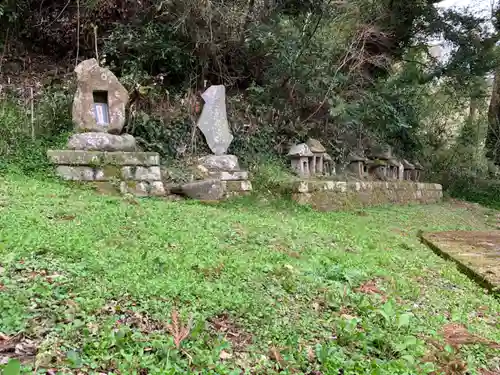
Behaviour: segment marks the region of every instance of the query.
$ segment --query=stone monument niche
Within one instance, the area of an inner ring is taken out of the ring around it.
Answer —
[[[75,133],[69,139],[65,150],[50,150],[46,153],[51,162],[56,165],[56,172],[62,179],[90,182],[105,193],[117,190],[123,193],[130,193],[141,196],[161,196],[166,194],[161,178],[160,159],[158,153],[146,152],[140,152],[137,147],[135,138],[129,134],[122,134],[125,123],[125,110],[129,97],[128,92],[110,70],[99,66],[96,59],[82,61],[75,69],[77,86],[73,102],[72,113]]]
[[[128,92],[110,70],[99,66],[96,59],[82,61],[75,69],[77,81],[77,88],[74,99],[72,114],[76,132],[103,132],[111,134],[120,134],[125,124],[125,108],[129,98]],[[107,123],[104,122],[107,116]]]
[[[105,127],[109,126],[109,108],[108,95],[108,91],[93,91],[93,102],[94,117],[96,121],[97,126],[101,126]]]

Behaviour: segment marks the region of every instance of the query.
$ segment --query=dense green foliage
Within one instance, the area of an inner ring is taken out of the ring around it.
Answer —
[[[370,147],[374,143],[389,143],[398,156],[420,161],[426,168],[428,178],[445,182],[456,177],[473,178],[494,178],[496,169],[486,156],[496,161],[498,116],[490,104],[490,117],[486,116],[489,87],[484,77],[497,68],[497,14],[492,14],[493,28],[487,18],[468,11],[439,11],[434,1],[365,1],[333,2],[328,0],[308,2],[290,0],[212,1],[149,0],[144,2],[108,0],[46,1],[23,0],[1,2],[0,19],[6,27],[0,34],[0,42],[6,51],[19,44],[32,53],[50,55],[58,64],[69,63],[96,55],[118,74],[131,93],[127,130],[136,136],[144,148],[160,152],[165,160],[208,151],[204,141],[195,128],[204,84],[225,84],[228,89],[228,113],[235,138],[230,150],[248,162],[263,158],[281,157],[292,143],[311,137],[320,139],[337,161],[342,161],[350,150]],[[34,120],[23,118],[20,108],[0,111],[2,141],[10,146],[1,148],[4,161],[24,153],[26,142],[52,142],[71,127],[69,117],[72,88],[58,87],[40,91]],[[428,40],[439,36],[448,43],[450,59],[437,61],[429,55]]]
[[[433,99],[436,80],[441,78],[440,86],[452,87],[457,98],[481,100],[486,95],[480,79],[496,65],[495,51],[496,33],[486,26],[486,19],[467,13],[439,12],[432,0],[414,1],[373,1],[359,0],[339,3],[326,0],[316,2],[259,0],[221,2],[148,0],[137,5],[135,1],[99,0],[82,0],[73,3],[60,0],[45,1],[42,8],[35,0],[5,1],[0,8],[1,23],[8,25],[0,39],[8,42],[9,35],[32,50],[61,58],[81,59],[93,56],[97,47],[100,59],[118,73],[132,92],[128,131],[141,138],[144,145],[173,158],[179,148],[195,152],[203,142],[190,134],[197,116],[195,109],[204,84],[226,84],[229,94],[229,111],[235,138],[232,151],[251,158],[259,154],[282,154],[292,142],[313,136],[322,140],[336,158],[343,159],[347,149],[367,147],[374,140],[391,144],[399,155],[413,159],[436,151],[427,149],[426,130],[421,125],[434,116],[445,117],[451,113],[430,112],[425,102]],[[451,44],[452,58],[443,64],[427,57],[427,39],[441,35]],[[94,45],[95,35],[99,45]]]
[[[458,177],[451,181],[447,187],[448,189],[448,193],[453,196],[461,199],[479,203],[491,208],[500,209],[500,181],[496,179],[476,178],[469,176],[464,176],[462,177]]]
[[[226,84],[228,113],[234,137],[230,151],[248,164],[257,193],[276,191],[289,176],[282,159],[291,144],[315,136],[339,162],[352,150],[388,142],[398,156],[420,161],[426,167],[425,178],[443,184],[450,194],[500,209],[500,185],[498,181],[500,102],[493,94],[488,112],[489,86],[485,76],[498,69],[498,27],[488,27],[488,20],[470,12],[438,11],[434,0],[351,0],[347,1],[251,0],[0,0],[0,272],[0,349],[10,344],[32,364],[33,345],[38,349],[34,368],[24,367],[26,374],[56,368],[66,373],[177,374],[241,374],[325,374],[479,374],[481,370],[500,371],[493,341],[499,342],[497,301],[416,240],[417,230],[491,229],[484,217],[497,217],[480,209],[462,209],[449,204],[418,207],[394,207],[350,213],[317,213],[282,200],[256,198],[207,207],[198,203],[107,197],[43,178],[26,178],[26,174],[48,175],[46,149],[62,147],[72,126],[70,117],[73,89],[68,76],[58,72],[95,55],[115,72],[130,91],[127,132],[135,135],[143,148],[160,152],[165,162],[207,152],[205,142],[195,127],[204,84]],[[446,345],[444,326],[463,324],[482,340],[459,346]],[[450,59],[442,61],[429,56],[428,40],[440,36],[450,44]],[[23,80],[23,68],[32,63],[41,65],[26,80],[36,87],[34,95],[9,89]],[[179,311],[181,327],[194,317],[187,337],[176,343],[173,311]],[[11,362],[1,369],[4,375],[18,374],[19,363]],[[58,67],[47,80],[45,64]]]

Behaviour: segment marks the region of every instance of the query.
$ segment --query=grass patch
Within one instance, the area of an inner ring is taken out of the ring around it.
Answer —
[[[438,373],[459,364],[475,375],[481,369],[494,370],[499,351],[491,343],[500,341],[499,302],[458,271],[453,263],[444,261],[416,240],[418,230],[486,229],[485,217],[449,203],[441,205],[381,208],[349,213],[320,213],[288,203],[282,205],[251,199],[209,206],[193,202],[170,202],[152,199],[136,200],[101,196],[48,180],[43,181],[10,174],[0,178],[0,362],[16,357],[22,361],[25,373],[41,373],[88,374],[239,374],[243,372],[258,374],[417,374]],[[446,342],[450,323],[481,339],[458,345]]]

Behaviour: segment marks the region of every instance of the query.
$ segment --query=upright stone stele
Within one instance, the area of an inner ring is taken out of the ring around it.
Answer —
[[[197,125],[204,135],[207,143],[213,154],[199,158],[197,169],[203,172],[208,178],[175,187],[176,192],[194,199],[211,200],[217,200],[236,195],[245,194],[253,189],[248,178],[248,172],[240,169],[238,158],[234,155],[226,154],[233,139],[227,118],[225,87],[221,85],[210,86],[202,95],[205,103]]]
[[[229,126],[227,118],[225,98],[226,100],[224,85],[216,85],[209,88],[201,95],[205,102],[200,118],[198,121],[197,126],[205,136],[208,146],[216,156],[225,155],[233,139]]]
[[[76,132],[104,132],[112,134],[121,134],[125,123],[125,108],[129,98],[128,92],[119,81],[115,75],[108,69],[100,67],[96,59],[90,59],[82,62],[74,69],[77,77],[77,88],[73,103],[72,115]]]
[[[77,88],[73,102],[72,115],[76,133],[71,136],[67,145],[67,150],[48,150],[47,155],[50,161],[57,166],[55,171],[62,179],[91,182],[101,190],[106,192],[116,189],[123,193],[130,193],[142,196],[155,195],[160,196],[165,195],[165,189],[161,180],[160,159],[157,153],[138,152],[135,139],[132,135],[122,134],[125,123],[125,108],[129,97],[127,91],[121,84],[115,75],[108,69],[99,66],[96,59],[91,59],[81,62],[75,69],[77,80]]]

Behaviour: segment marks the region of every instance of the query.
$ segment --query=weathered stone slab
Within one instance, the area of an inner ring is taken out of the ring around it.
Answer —
[[[90,167],[80,166],[58,166],[56,169],[56,174],[65,180],[86,181],[93,181],[95,178],[95,174],[94,169]]]
[[[129,99],[128,91],[121,84],[115,75],[108,69],[100,67],[96,59],[90,59],[82,62],[74,69],[77,76],[77,89],[74,97],[72,115],[77,132],[106,132],[115,134],[119,134],[122,130],[125,123],[125,107]],[[94,107],[95,102],[106,104],[107,112],[102,114],[107,121],[98,123],[96,120],[96,115]]]
[[[145,197],[149,195],[150,188],[150,184],[148,182],[144,181],[122,181],[120,184],[120,192],[123,194],[129,193],[140,197]]]
[[[95,168],[94,171],[94,179],[97,181],[111,181],[120,180],[121,178],[121,167],[112,165],[106,165],[104,166],[99,168]]]
[[[86,133],[80,133],[72,135],[69,140],[67,145],[68,149],[73,150],[100,151],[136,151],[136,142],[134,137],[128,134],[121,135],[117,135],[100,132],[88,132]]]
[[[476,280],[482,285],[495,292],[500,294],[500,231],[451,231],[445,232],[424,233],[420,235],[422,241],[440,255],[456,262],[461,270]]]
[[[248,172],[246,171],[215,171],[211,172],[208,172],[208,176],[212,178],[217,178],[223,181],[237,181],[248,180]]]
[[[247,192],[252,190],[252,186],[250,181],[246,180],[244,181],[223,181],[222,184],[223,187],[226,192]]]
[[[95,151],[73,150],[47,150],[47,157],[51,163],[59,165],[88,165],[96,166],[108,164],[122,166],[134,166],[138,165],[147,166],[158,166],[160,163],[160,158],[158,153],[152,152],[115,152]]]
[[[126,166],[121,169],[121,175],[124,180],[152,181],[157,181],[161,180],[161,170],[159,166],[146,167],[138,166],[136,167]]]
[[[202,112],[197,124],[199,128],[205,136],[208,145],[215,155],[222,155],[226,153],[233,139],[227,119],[225,87],[222,85],[216,85],[209,88],[201,95],[205,102]]]
[[[167,195],[167,192],[164,185],[162,181],[152,181],[150,184],[150,189],[149,194],[152,196],[163,196]]]
[[[221,156],[214,155],[210,155],[199,158],[199,164],[209,171],[236,171],[240,170],[238,159],[235,155],[219,155]]]
[[[301,204],[308,204],[317,210],[326,211],[334,211],[390,204],[432,203],[436,203],[440,201],[443,195],[442,188],[440,184],[431,184],[417,183],[410,181],[400,181],[390,182],[378,181],[370,182],[366,181],[360,182],[355,182],[319,180],[303,180],[290,182],[287,190],[291,190],[293,199]]]
[[[176,194],[180,194],[193,199],[206,200],[208,201],[213,200],[221,200],[224,196],[225,190],[223,186],[222,181],[217,179],[210,179],[208,180],[196,181],[172,188],[172,192]]]

